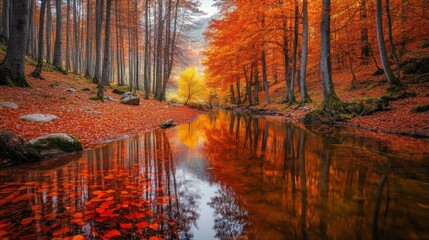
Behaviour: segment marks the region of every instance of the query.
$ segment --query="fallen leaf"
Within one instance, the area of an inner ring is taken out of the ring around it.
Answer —
[[[72,240],[85,240],[85,237],[82,235],[75,235],[77,236],[73,236]]]
[[[33,217],[27,217],[29,218],[24,218],[23,221],[22,219],[20,223],[23,225],[28,225],[29,224],[34,220]]]
[[[58,236],[64,234],[66,234],[70,232],[70,228],[62,228],[58,230],[57,230],[52,233],[53,236]]]
[[[153,223],[155,224],[150,224],[149,227],[150,228],[154,230],[158,230],[159,226],[159,224],[157,223]]]
[[[160,238],[156,236],[153,236],[148,239],[150,240],[159,240]]]
[[[0,231],[0,237],[4,236],[5,235],[9,233],[6,231]]]
[[[83,214],[81,213],[75,213],[73,216],[73,218],[79,218],[77,219],[83,218]]]
[[[110,238],[118,236],[121,236],[121,233],[117,230],[110,230],[112,231],[108,231],[104,236],[104,238]]]
[[[136,225],[137,228],[142,229],[147,228],[149,225],[149,223],[144,221],[145,222],[141,222],[137,224]]]
[[[101,213],[105,212],[106,209],[104,208],[96,208],[96,212],[101,214]]]
[[[131,229],[132,228],[132,224],[130,223],[120,223],[120,227],[123,229]]]

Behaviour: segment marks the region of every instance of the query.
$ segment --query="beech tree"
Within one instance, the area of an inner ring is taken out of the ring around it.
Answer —
[[[0,85],[5,85],[23,87],[29,87],[28,81],[26,81],[24,69],[25,65],[24,58],[25,58],[28,34],[27,30],[29,22],[29,0],[14,0],[12,3],[12,13],[10,33],[10,37],[7,50],[6,55],[3,61],[0,66]]]
[[[41,75],[42,70],[43,66],[44,43],[43,39],[44,33],[44,20],[45,16],[46,0],[42,0],[41,3],[40,14],[39,25],[38,44],[38,50],[37,65],[35,70],[33,71],[32,76],[36,78],[42,78]]]
[[[63,70],[62,65],[62,14],[62,0],[55,0],[56,4],[56,31],[55,38],[54,51],[53,64],[57,69],[61,71]]]

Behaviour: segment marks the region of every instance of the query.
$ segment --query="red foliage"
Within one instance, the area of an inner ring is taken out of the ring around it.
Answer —
[[[0,131],[10,130],[28,140],[52,133],[65,133],[73,135],[82,141],[84,147],[94,144],[100,143],[119,138],[125,135],[148,131],[158,128],[158,124],[163,122],[170,118],[179,123],[191,121],[200,111],[181,106],[174,106],[154,100],[144,100],[140,102],[140,106],[125,105],[118,102],[107,101],[103,103],[99,101],[92,101],[88,98],[95,96],[96,86],[79,77],[71,76],[65,76],[59,73],[43,72],[43,77],[47,80],[38,80],[27,76],[32,88],[15,88],[0,86],[0,101],[16,102],[20,109],[1,108],[0,115]],[[46,123],[33,123],[20,120],[20,116],[33,113],[50,114],[56,115],[59,119]],[[109,88],[105,95],[119,100],[121,96],[113,94]],[[74,87],[78,91],[73,93],[64,90]],[[32,71],[32,66],[27,66],[26,73]],[[92,91],[81,91],[87,87]]]

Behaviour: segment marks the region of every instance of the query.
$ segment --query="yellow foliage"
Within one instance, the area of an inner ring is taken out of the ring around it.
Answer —
[[[207,91],[205,90],[207,89],[203,80],[198,74],[197,68],[193,66],[186,68],[179,76],[178,81],[178,90],[177,94],[180,98],[184,99],[186,106],[189,102],[193,102],[199,100],[203,100]]]

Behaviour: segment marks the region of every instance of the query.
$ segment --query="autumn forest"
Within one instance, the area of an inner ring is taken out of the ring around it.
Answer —
[[[291,239],[429,239],[429,164],[429,0],[38,0],[0,0],[0,184],[0,239]]]

